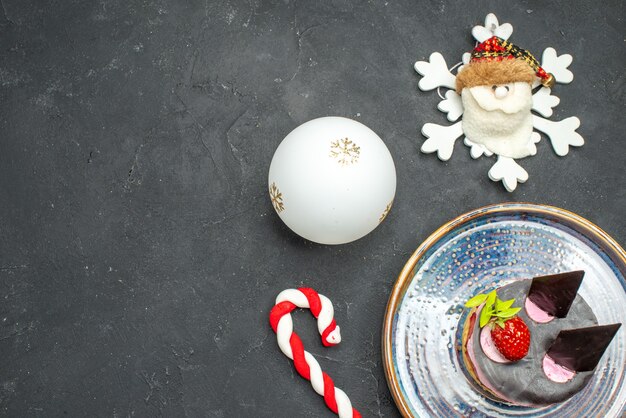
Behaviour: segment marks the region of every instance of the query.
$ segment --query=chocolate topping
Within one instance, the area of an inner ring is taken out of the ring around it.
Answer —
[[[565,319],[575,298],[581,283],[585,272],[581,270],[558,274],[536,277],[532,279],[532,283],[527,296],[535,305],[552,316]]]
[[[581,372],[594,370],[603,354],[621,325],[621,323],[615,324],[575,329],[561,330],[556,339],[546,354],[558,364],[572,371]]]

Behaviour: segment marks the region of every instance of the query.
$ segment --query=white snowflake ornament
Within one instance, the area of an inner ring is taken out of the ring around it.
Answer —
[[[556,155],[563,156],[567,154],[570,146],[583,146],[584,140],[576,131],[580,124],[578,117],[572,117],[559,121],[551,121],[542,117],[550,117],[560,98],[553,95],[551,88],[556,82],[566,84],[573,80],[573,74],[568,69],[573,57],[567,54],[558,56],[554,48],[548,48],[543,52],[541,64],[527,51],[507,41],[514,29],[510,23],[499,24],[495,14],[488,14],[484,26],[475,26],[471,31],[478,44],[471,53],[464,53],[456,77],[449,69],[443,56],[438,51],[431,54],[428,61],[416,61],[414,68],[422,77],[418,84],[421,91],[428,91],[443,87],[448,89],[437,108],[446,114],[448,121],[457,123],[448,126],[426,123],[421,130],[426,139],[421,148],[424,153],[437,153],[439,159],[446,161],[451,158],[455,141],[464,134],[464,144],[469,147],[472,158],[497,156],[497,160],[488,173],[490,180],[501,181],[506,189],[511,192],[528,179],[528,173],[515,160],[535,155],[541,136],[536,130],[543,132],[549,138]]]

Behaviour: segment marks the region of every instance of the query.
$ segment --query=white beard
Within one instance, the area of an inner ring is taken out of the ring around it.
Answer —
[[[506,97],[500,99],[495,96],[492,86],[477,86],[463,89],[461,95],[464,110],[462,124],[464,134],[471,141],[482,145],[494,154],[517,159],[533,155],[536,151],[536,147],[531,138],[533,127],[533,122],[531,110],[532,104],[532,93],[531,84],[524,82],[507,83],[509,91]]]

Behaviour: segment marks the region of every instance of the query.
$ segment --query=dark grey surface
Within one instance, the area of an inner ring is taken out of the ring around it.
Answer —
[[[294,320],[307,348],[365,416],[398,416],[384,379],[380,354],[381,325],[388,295],[399,271],[416,246],[442,223],[477,206],[511,200],[553,204],[586,216],[623,244],[626,235],[624,167],[625,39],[623,2],[453,2],[381,1],[369,2],[49,1],[1,0],[0,21],[0,414],[11,416],[160,416],[270,417],[333,416],[278,348],[266,317],[278,291],[306,283],[332,299],[345,342],[331,349],[322,348],[309,313],[297,313]],[[490,12],[514,26],[513,42],[539,54],[546,46],[573,55],[574,83],[555,89],[561,101],[552,120],[578,115],[586,145],[563,158],[555,156],[544,137],[537,156],[522,161],[531,178],[512,195],[486,177],[493,159],[470,160],[468,149],[459,143],[448,164],[418,152],[424,122],[448,123],[436,109],[437,93],[419,93],[413,63],[439,50],[451,64],[473,46],[469,30]],[[350,116],[368,125],[386,141],[398,169],[397,201],[386,221],[373,233],[352,244],[334,247],[311,244],[291,233],[276,216],[266,195],[266,176],[273,151],[285,135],[302,122],[325,115]]]

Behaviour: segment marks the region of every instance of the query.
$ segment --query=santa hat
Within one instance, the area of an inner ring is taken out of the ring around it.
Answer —
[[[496,36],[493,36],[476,46],[472,52],[470,62],[458,74],[456,80],[456,91],[460,94],[463,88],[481,85],[496,85],[519,81],[532,83],[537,76],[545,87],[552,87],[555,81],[553,76],[545,71],[531,53]]]

